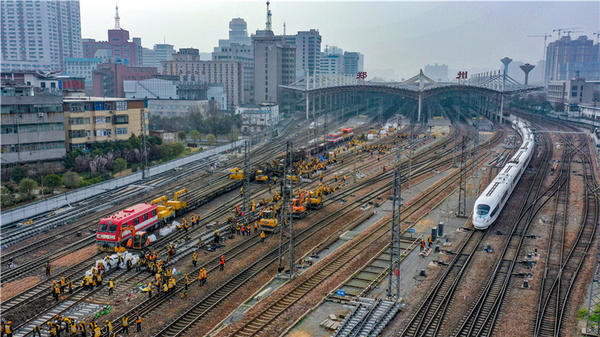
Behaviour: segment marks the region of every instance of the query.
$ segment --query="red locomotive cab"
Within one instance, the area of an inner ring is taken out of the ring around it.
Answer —
[[[125,249],[120,245],[123,243],[129,243],[128,239],[134,238],[128,246],[132,248],[139,247],[143,248],[147,246],[148,236],[147,230],[150,230],[159,223],[157,212],[157,206],[150,204],[137,204],[100,220],[96,236],[96,240],[101,249],[107,251],[112,251],[118,249]],[[135,235],[140,233],[139,244],[136,244]]]
[[[352,128],[345,128],[341,130],[344,136],[344,138],[352,138],[354,134],[354,129]]]

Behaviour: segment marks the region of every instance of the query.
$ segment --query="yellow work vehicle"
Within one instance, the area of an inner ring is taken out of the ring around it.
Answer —
[[[174,195],[173,200],[168,200],[167,202],[167,206],[171,208],[176,212],[174,213],[178,213],[178,211],[187,207],[187,202],[178,200],[179,196],[182,194],[187,192],[187,189],[183,189],[178,191],[174,193]]]
[[[323,187],[321,186],[314,191],[309,191],[308,204],[309,208],[314,209],[318,209],[322,207],[323,205],[322,201]]]
[[[296,182],[298,181],[298,177],[296,175],[292,175],[290,178],[290,175],[286,175],[286,181],[290,181],[291,178],[291,181],[295,183]]]
[[[305,217],[308,214],[307,209],[304,203],[306,195],[303,191],[298,198],[293,198],[292,201],[292,217],[297,219]]]
[[[173,215],[174,211],[172,208],[167,205],[167,198],[166,196],[162,196],[158,198],[151,201],[150,203],[158,206],[157,211],[157,213],[159,220],[171,217]]]
[[[238,168],[239,167],[234,167],[236,168],[233,168],[228,171],[229,173],[229,179],[234,180],[243,180],[244,178],[244,171]]]
[[[257,170],[255,178],[255,181],[259,183],[266,183],[269,179],[269,177],[265,174],[264,174],[263,170]]]
[[[273,232],[275,229],[278,223],[276,216],[276,212],[273,211],[269,209],[270,210],[265,210],[262,212],[263,214],[259,221],[260,230],[267,232]]]

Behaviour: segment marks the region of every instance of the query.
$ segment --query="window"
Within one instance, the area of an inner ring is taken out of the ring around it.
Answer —
[[[128,129],[126,128],[115,128],[115,134],[118,135],[127,135],[128,133]]]
[[[153,217],[156,216],[157,213],[156,210],[154,210],[151,212],[151,216]]]
[[[148,219],[148,214],[145,214],[144,213],[143,218],[144,221]]]
[[[116,233],[117,229],[117,225],[115,224],[111,225],[110,224],[108,231],[108,233]]]
[[[140,221],[139,218],[135,218],[134,221],[134,225],[138,225]]]
[[[100,224],[99,227],[98,232],[106,232],[107,230],[107,226],[108,228],[107,224]]]
[[[115,115],[113,119],[114,124],[128,124],[128,115]]]
[[[480,216],[486,215],[488,214],[490,210],[490,206],[483,204],[479,204],[477,207],[477,215],[482,215]]]

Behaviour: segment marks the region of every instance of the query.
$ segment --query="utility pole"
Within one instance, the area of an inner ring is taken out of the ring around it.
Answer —
[[[389,276],[387,294],[388,299],[399,301],[400,299],[400,263],[401,245],[400,241],[401,233],[401,227],[400,218],[402,201],[401,203],[401,175],[399,161],[399,155],[397,154],[394,167],[394,180],[393,191],[391,236],[390,247],[390,255]]]
[[[250,176],[250,161],[249,157],[250,145],[249,140],[245,140],[244,161],[244,170],[243,193],[243,203],[244,219],[245,225],[249,224],[250,217],[249,215],[250,211],[249,200]]]
[[[460,168],[459,199],[458,204],[457,217],[462,217],[462,218],[466,217],[466,172],[465,163],[466,159],[465,156],[466,144],[464,138],[461,145],[461,155]]]
[[[414,151],[414,127],[413,118],[411,115],[410,124],[410,130],[409,151],[409,166],[407,184],[407,188],[410,187],[410,184],[412,176],[412,162]]]
[[[142,158],[141,157],[142,163],[142,179],[146,179],[146,171],[148,163],[147,162],[148,158],[147,157],[146,134],[146,128],[145,113],[144,109],[140,109],[141,119],[140,117],[141,128],[140,147]],[[118,12],[117,14],[117,20],[118,18]]]
[[[455,125],[456,125],[453,136],[454,145],[453,158],[453,162],[452,167],[456,168],[457,166],[457,162],[458,142],[458,134],[459,114],[459,108],[457,108],[453,106],[453,109],[455,109]]]
[[[285,238],[284,235],[286,220],[286,216],[289,216],[287,223],[289,227],[289,231],[290,245],[289,249],[290,253],[290,277],[293,277],[295,264],[293,246],[294,248],[292,221],[292,212],[289,211],[290,203],[293,193],[293,187],[291,178],[292,174],[293,162],[292,163],[293,146],[291,141],[287,141],[286,146],[286,154],[284,162],[284,167],[281,185],[282,206],[280,212],[279,250],[279,255],[278,272],[282,272],[284,269],[283,265],[284,245]],[[289,175],[290,179],[286,179]]]

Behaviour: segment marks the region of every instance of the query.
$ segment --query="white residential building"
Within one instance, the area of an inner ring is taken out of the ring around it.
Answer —
[[[260,105],[252,106],[236,107],[235,113],[241,115],[242,123],[242,132],[244,133],[263,132],[277,125],[279,121],[279,105],[265,103]]]
[[[32,70],[39,71],[61,71],[65,60],[70,57],[82,57],[81,25],[80,20],[80,8],[78,0],[63,1],[51,0],[2,0],[1,13],[1,60],[3,72]]]

